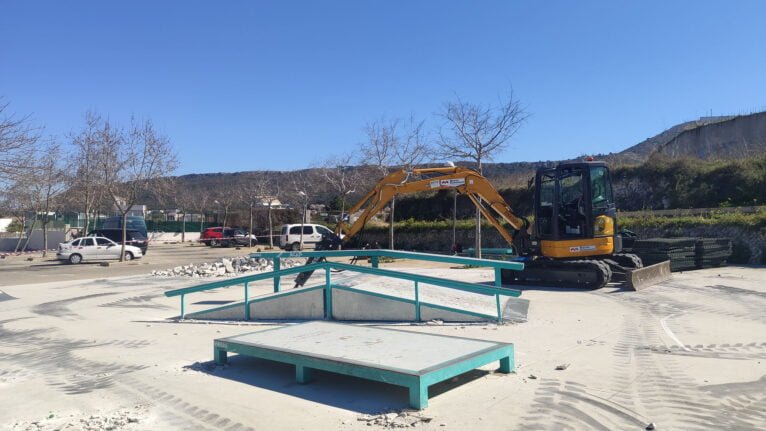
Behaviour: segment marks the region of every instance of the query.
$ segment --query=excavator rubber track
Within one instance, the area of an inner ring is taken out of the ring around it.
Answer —
[[[526,285],[586,289],[599,289],[611,281],[612,271],[606,263],[599,260],[564,260],[536,259],[525,263],[525,269],[520,271],[510,270],[502,270],[502,284],[517,285]]]

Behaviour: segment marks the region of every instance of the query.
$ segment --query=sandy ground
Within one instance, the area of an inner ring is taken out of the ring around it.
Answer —
[[[766,271],[761,268],[730,267],[675,274],[673,280],[640,292],[627,292],[613,286],[596,291],[526,289],[522,297],[531,300],[529,322],[509,325],[396,325],[400,329],[516,343],[516,374],[497,374],[492,365],[430,388],[430,404],[414,427],[426,430],[643,429],[651,422],[659,429],[766,429]],[[0,429],[115,429],[138,430],[181,429],[271,429],[342,430],[381,428],[387,422],[366,416],[406,409],[407,393],[404,388],[321,372],[311,385],[298,385],[290,366],[234,356],[225,368],[212,364],[212,339],[265,329],[273,325],[177,323],[166,319],[178,313],[178,298],[164,298],[165,290],[194,284],[192,280],[152,278],[146,274],[27,284],[2,284],[0,290],[17,299],[0,300]],[[475,281],[492,279],[491,271],[441,267],[428,269],[443,276]],[[195,297],[190,302],[208,306],[240,292],[232,291]],[[252,290],[267,292],[271,283],[263,283]]]

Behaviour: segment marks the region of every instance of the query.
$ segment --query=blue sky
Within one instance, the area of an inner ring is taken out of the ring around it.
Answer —
[[[50,134],[63,137],[82,126],[84,111],[93,110],[125,124],[132,115],[150,119],[173,141],[182,162],[178,174],[304,168],[335,154],[353,151],[365,140],[364,124],[382,117],[421,117],[432,130],[442,123],[436,114],[457,95],[474,103],[493,103],[511,87],[531,115],[504,153],[494,159],[502,162],[546,160],[620,151],[675,124],[701,116],[766,110],[766,2],[647,1],[643,2],[379,1],[318,2],[262,1],[201,2],[0,1],[0,95],[16,113],[28,114]]]

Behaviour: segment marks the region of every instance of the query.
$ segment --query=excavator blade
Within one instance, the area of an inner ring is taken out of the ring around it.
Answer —
[[[669,260],[641,268],[633,269],[629,270],[626,275],[626,286],[632,290],[638,291],[671,278],[670,262]]]

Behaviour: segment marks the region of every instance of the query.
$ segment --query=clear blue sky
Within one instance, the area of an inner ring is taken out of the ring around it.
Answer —
[[[62,136],[81,127],[83,114],[89,108],[124,124],[132,114],[150,119],[173,141],[182,162],[178,174],[304,168],[330,155],[351,151],[364,141],[363,124],[379,118],[415,115],[434,128],[441,122],[435,115],[455,94],[470,102],[490,103],[511,86],[531,115],[511,144],[495,161],[527,161],[558,159],[592,153],[619,151],[680,122],[701,116],[748,112],[766,108],[766,1],[533,2],[491,1],[355,1],[341,2],[237,1],[223,2],[165,1],[83,2],[0,0],[0,94],[16,113],[28,114],[50,134]]]

